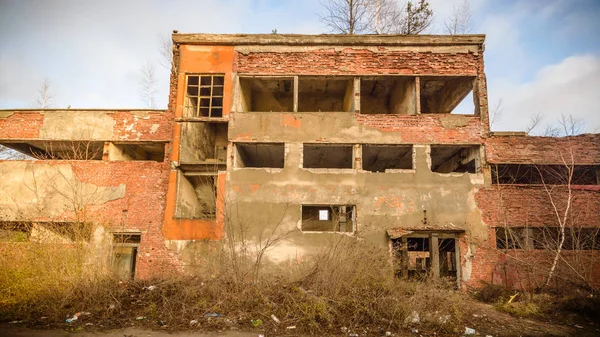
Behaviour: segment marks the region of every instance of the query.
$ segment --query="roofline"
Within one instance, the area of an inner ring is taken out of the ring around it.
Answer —
[[[79,111],[102,112],[130,111],[137,111],[144,112],[142,111],[151,112],[165,112],[169,109],[152,109],[130,108],[42,108],[38,109],[34,108],[17,108],[13,109],[7,108],[5,109],[0,109],[0,112],[29,112],[62,111]]]
[[[174,32],[172,36],[174,44],[211,45],[297,45],[301,46],[306,45],[332,45],[389,46],[427,46],[434,45],[438,46],[449,45],[482,45],[485,40],[485,34],[461,35],[359,35],[333,34],[312,35],[294,34],[182,34]]]

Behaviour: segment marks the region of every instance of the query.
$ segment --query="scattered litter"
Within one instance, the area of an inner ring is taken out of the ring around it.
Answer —
[[[287,330],[291,330],[296,329],[296,326],[290,326],[286,327]]]
[[[114,304],[110,304],[109,307],[109,309],[112,309],[110,310],[115,309],[115,305]]]
[[[259,327],[263,324],[263,321],[260,319],[256,319],[258,320],[251,320],[252,325],[256,328]]]
[[[156,289],[157,287],[154,285],[150,285],[152,286],[144,287],[142,288],[145,289],[146,289],[151,291]]]
[[[359,337],[359,335],[355,333],[351,333],[347,336],[352,337]]]
[[[208,312],[204,314],[204,317],[209,318],[220,317],[220,314],[218,313],[212,312]]]
[[[8,323],[10,324],[20,324],[24,322],[21,320],[17,320],[19,321],[12,321]]]
[[[279,324],[282,322],[273,314],[272,313],[271,318],[275,323]]]
[[[385,336],[390,336],[393,334],[389,331],[386,331]]]
[[[142,320],[146,319],[146,316],[139,316],[135,318],[137,319],[135,320]]]
[[[481,316],[477,314],[473,314],[473,317],[479,317]]]
[[[78,317],[82,314],[79,312],[75,314],[74,315],[74,316],[70,318],[67,318],[65,322],[68,323],[72,323],[74,321],[78,320]]]
[[[415,334],[418,334],[420,332],[416,329],[412,329],[411,332]]]
[[[91,315],[91,313],[89,312],[81,312],[80,315]]]
[[[451,318],[451,315],[443,315],[445,316],[440,316],[439,319],[440,323],[443,324],[447,323]]]
[[[199,323],[198,322],[197,320],[191,320],[189,324],[191,325],[195,325]]]
[[[407,316],[405,320],[405,324],[419,324],[420,322],[420,318],[418,312],[414,311],[412,311],[410,315]]]
[[[346,327],[342,327],[341,329],[343,333],[346,333],[348,330],[348,328]]]
[[[264,335],[263,334],[259,334],[258,337],[264,337]]]
[[[39,318],[42,320],[49,318],[44,316],[43,316]]]
[[[89,326],[93,326],[93,323],[87,323],[84,325]]]
[[[575,324],[577,325],[574,325],[576,328],[583,329],[583,326],[579,325]]]
[[[161,320],[158,321],[159,326],[164,327],[162,328],[167,327],[166,322]]]
[[[487,335],[484,337],[494,337],[491,335]]]
[[[476,330],[468,327],[465,327],[465,333],[463,334],[468,335],[474,335],[476,334]]]

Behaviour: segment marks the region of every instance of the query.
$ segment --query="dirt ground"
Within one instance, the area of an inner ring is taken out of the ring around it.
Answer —
[[[585,337],[600,336],[600,323],[589,320],[583,321],[575,317],[557,317],[550,322],[533,319],[516,318],[496,310],[491,305],[480,303],[471,303],[464,313],[465,326],[476,330],[476,336],[511,337],[559,337],[578,336]],[[135,326],[120,329],[104,330],[98,330],[92,323],[80,324],[51,327],[42,330],[29,328],[22,324],[12,324],[6,323],[0,324],[0,336],[13,337],[91,337],[95,336],[106,337],[189,337],[193,336],[202,337],[257,337],[261,335],[266,336],[302,336],[283,329],[282,333],[272,332],[266,332],[259,330],[247,331],[231,330],[219,332],[199,331],[171,331],[159,327],[153,328],[148,326],[140,327]],[[462,336],[462,331],[453,334],[443,334],[438,331],[427,331],[416,325],[401,331],[391,331],[392,336],[402,337],[409,336]],[[350,336],[349,332],[344,334],[340,333],[336,336]],[[359,336],[366,335],[358,332]]]

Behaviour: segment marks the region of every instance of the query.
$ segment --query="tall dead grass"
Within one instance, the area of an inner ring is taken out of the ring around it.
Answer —
[[[397,279],[387,251],[375,248],[361,242],[343,239],[335,242],[318,254],[293,276],[266,272],[258,279],[243,282],[226,263],[220,273],[205,277],[174,277],[167,279],[120,282],[109,274],[86,272],[85,258],[76,255],[84,253],[76,249],[69,250],[57,245],[36,246],[32,249],[22,246],[17,249],[8,245],[1,245],[0,263],[4,266],[0,272],[1,297],[0,316],[3,320],[25,320],[36,324],[44,316],[48,321],[63,325],[66,317],[76,312],[90,312],[96,326],[111,327],[136,322],[153,326],[158,324],[177,329],[222,329],[234,326],[251,329],[251,320],[262,320],[261,330],[284,332],[288,326],[295,326],[294,333],[324,334],[351,331],[363,334],[376,334],[409,326],[418,313],[419,326],[454,332],[461,320],[461,304],[464,296],[452,290],[450,285],[443,282],[410,282]],[[205,318],[206,313],[218,313],[219,317]],[[270,315],[275,315],[281,323],[274,322]],[[83,319],[73,324],[83,324]]]

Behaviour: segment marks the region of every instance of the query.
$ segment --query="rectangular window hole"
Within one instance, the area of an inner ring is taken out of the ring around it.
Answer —
[[[276,77],[240,77],[240,97],[241,111],[258,112],[294,112],[294,81],[292,77],[286,77],[282,78]]]
[[[523,184],[540,185],[544,184],[555,185],[565,185],[569,183],[569,176],[571,185],[600,185],[600,165],[577,165],[570,167],[563,165],[546,165],[516,164],[498,164],[492,166],[492,180],[494,184]]]
[[[412,145],[376,145],[366,144],[362,146],[362,162],[363,170],[374,172],[384,172],[391,169],[413,169]]]
[[[299,77],[298,100],[298,112],[331,112],[354,111],[354,83],[353,79],[329,77]]]
[[[322,168],[345,169],[353,169],[353,145],[332,145],[310,144],[304,144],[303,149],[303,168]]]
[[[325,205],[321,206],[307,205],[302,205],[302,231],[331,232],[352,232],[354,227],[355,215],[354,216],[355,206],[351,205]]]
[[[7,160],[98,160],[102,160],[104,146],[104,142],[96,141],[29,141],[17,143],[18,142],[3,143],[4,148],[0,152],[0,158]],[[4,150],[7,148],[11,150]]]
[[[193,172],[187,172],[183,173],[180,171],[178,175],[176,216],[177,218],[198,219],[214,219],[216,215],[216,200],[217,196],[216,181],[216,176],[205,172],[198,172],[198,176]]]
[[[155,161],[160,162],[164,161],[165,153],[165,145],[161,143],[145,143],[141,144],[119,143],[110,143],[108,153],[108,161]]]
[[[472,99],[469,101],[465,100],[464,104],[460,103],[473,91],[473,85],[474,77],[453,77],[448,76],[444,77],[420,77],[420,97],[421,113],[432,113],[447,114],[451,113],[470,114],[478,114],[475,109],[476,105]],[[460,111],[454,111],[460,105]]]
[[[432,172],[443,173],[459,172],[460,173],[481,173],[480,146],[467,146],[445,145],[431,145],[431,150],[430,154],[431,162],[431,168]]]
[[[416,83],[414,77],[391,76],[385,77],[365,77],[360,79],[360,114],[395,114],[412,115],[416,114]]]
[[[235,163],[234,167],[243,168],[243,167],[262,168],[284,168],[284,143],[238,143],[234,145],[236,150],[235,159]]]

